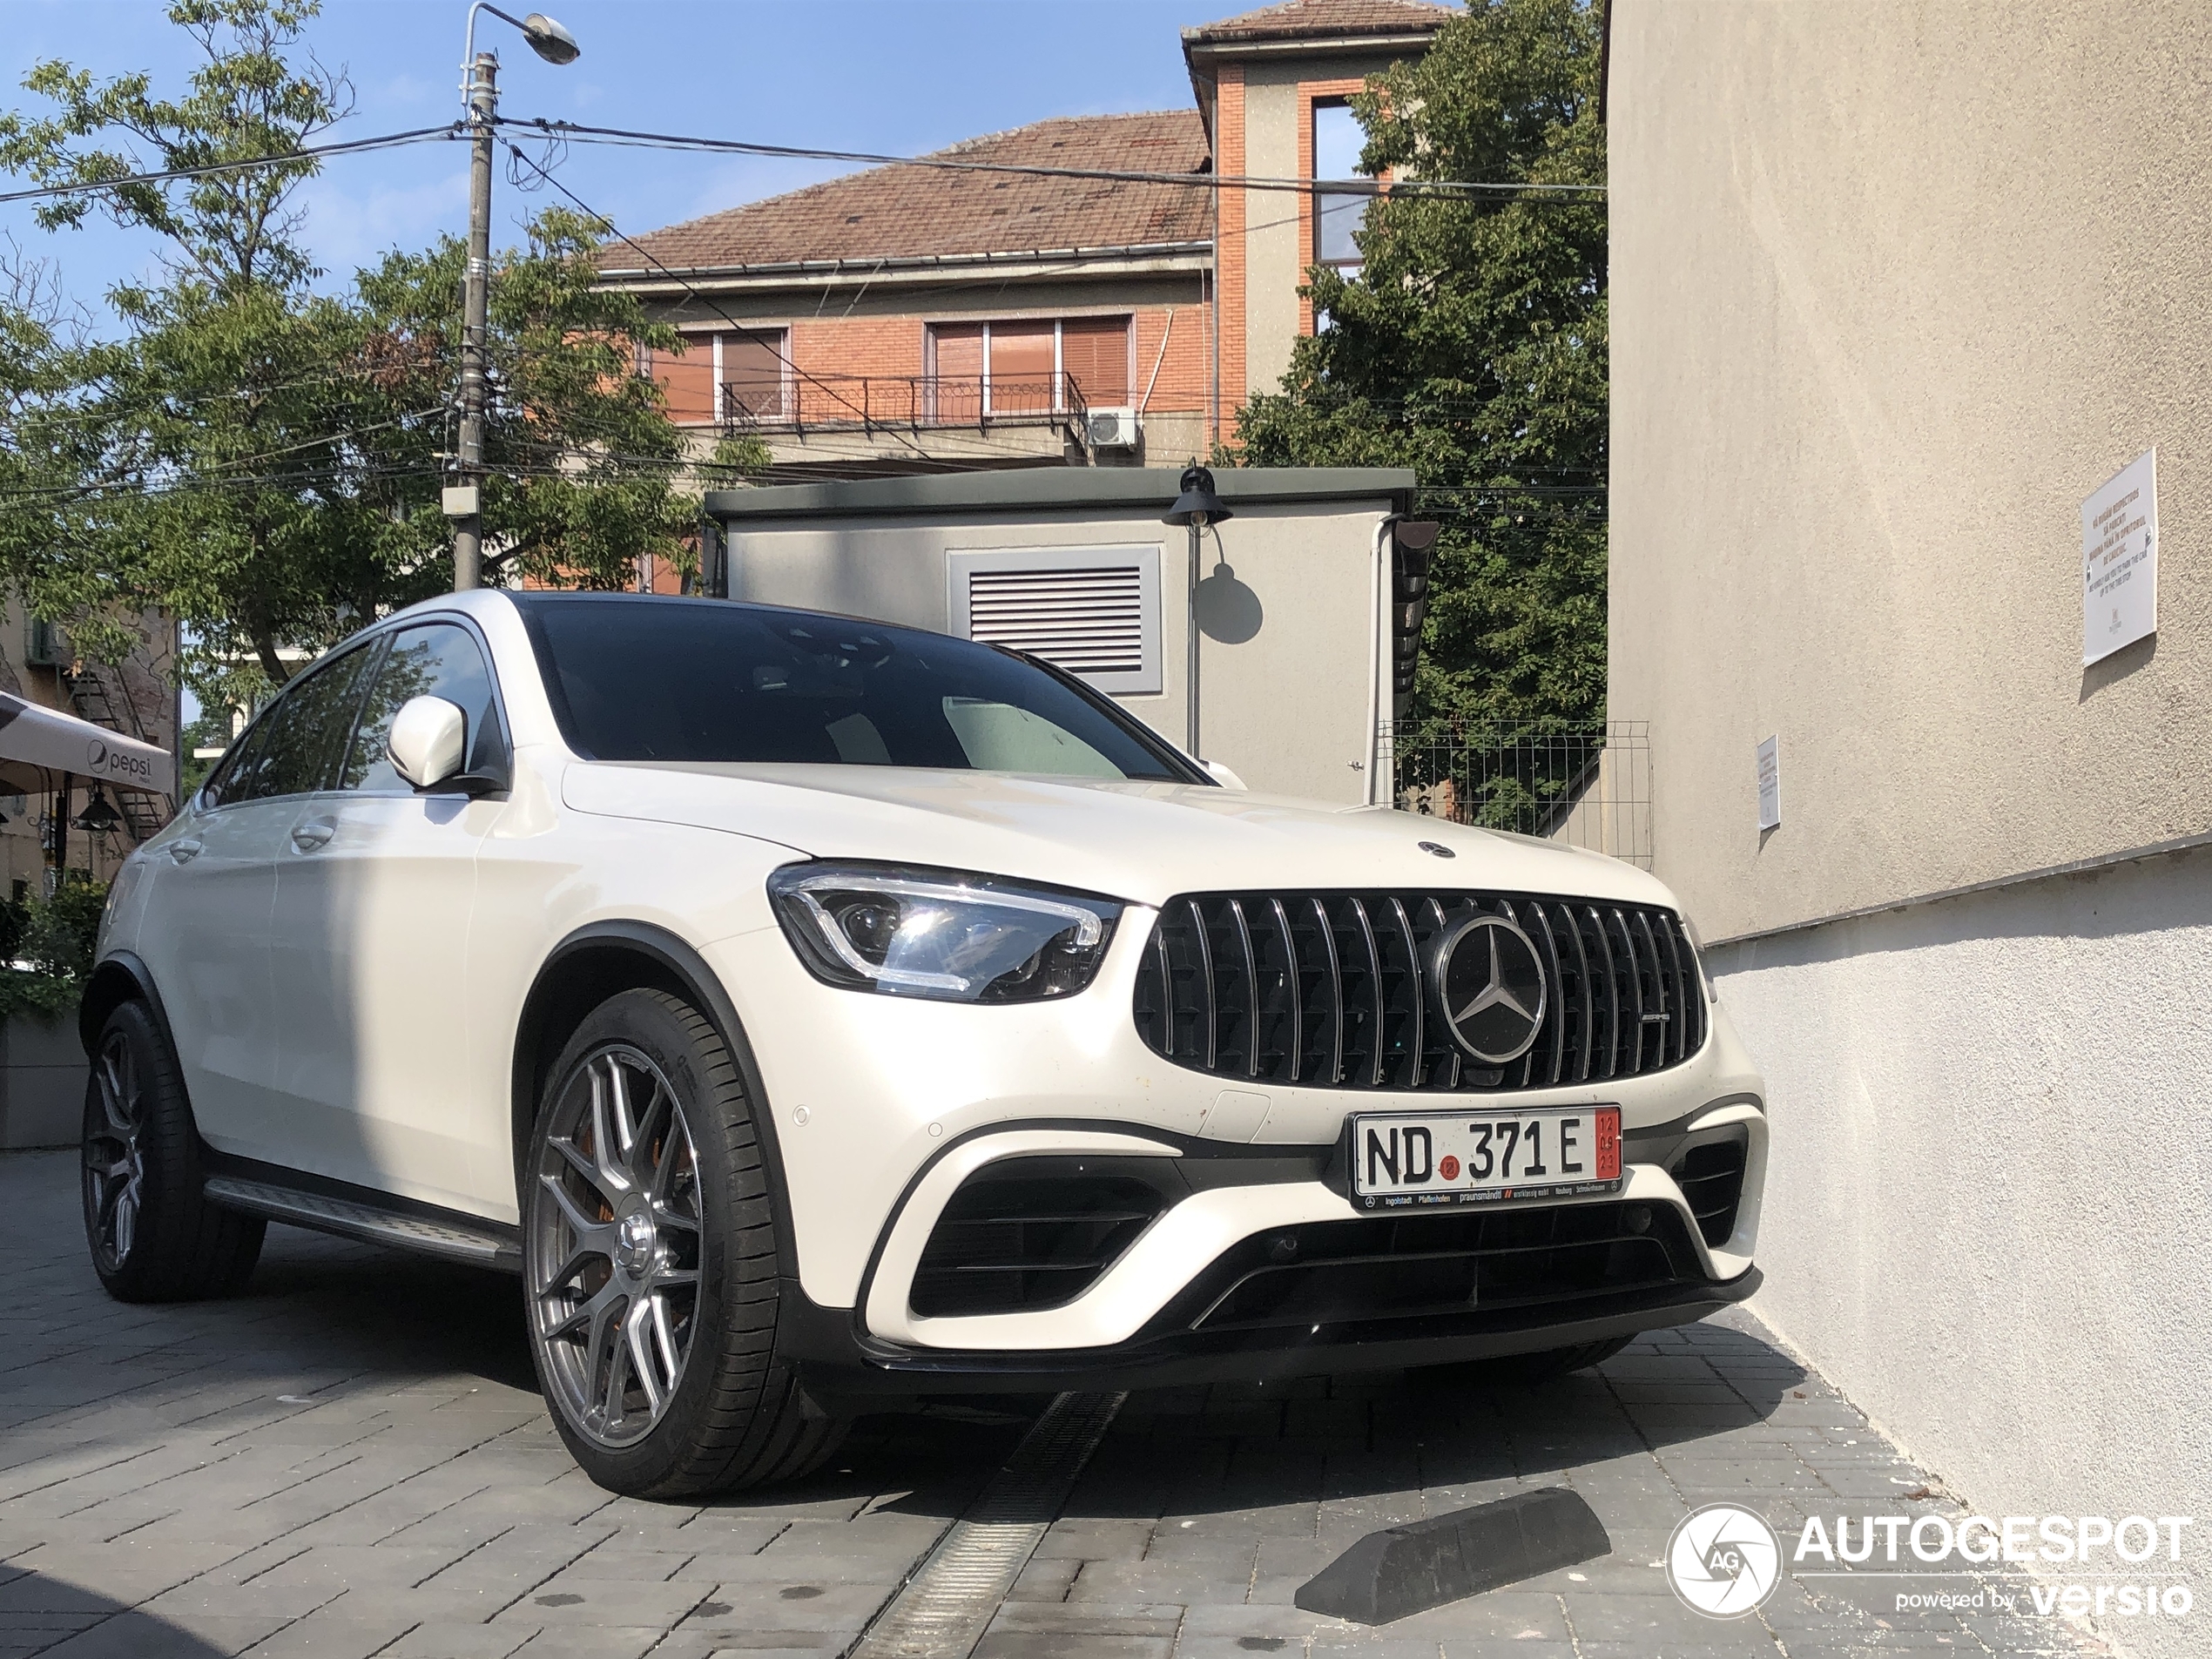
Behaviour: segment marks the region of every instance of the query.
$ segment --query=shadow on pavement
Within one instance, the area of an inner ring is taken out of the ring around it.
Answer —
[[[510,1277],[320,1238],[272,1225],[266,1251],[244,1293],[232,1303],[252,1314],[257,1344],[286,1345],[300,1362],[323,1366],[354,1361],[379,1371],[460,1371],[509,1388],[535,1393],[537,1386],[529,1353],[517,1281]]]
[[[57,1649],[73,1659],[226,1659],[238,1644],[216,1645],[166,1620],[127,1608],[106,1597],[37,1572],[0,1566],[0,1647],[10,1654]]]
[[[266,1254],[245,1293],[229,1305],[249,1316],[257,1346],[280,1348],[298,1365],[320,1369],[354,1366],[381,1372],[465,1373],[523,1393],[537,1394],[517,1280],[273,1226]],[[895,1514],[951,1515],[1012,1449],[1049,1397],[961,1402],[860,1419],[832,1464],[809,1479],[762,1490],[779,1504],[863,1501],[894,1488],[907,1494],[878,1507]],[[742,1510],[750,1494],[737,1494],[709,1507]]]

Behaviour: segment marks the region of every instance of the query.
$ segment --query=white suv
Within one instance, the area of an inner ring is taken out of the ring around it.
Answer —
[[[99,1275],[126,1300],[218,1294],[245,1281],[270,1218],[520,1273],[537,1372],[565,1441],[593,1479],[623,1493],[674,1496],[796,1474],[826,1456],[851,1415],[930,1395],[1204,1381],[1511,1359],[1529,1375],[1593,1362],[1639,1331],[1692,1320],[1749,1294],[1767,1142],[1763,1083],[1716,1004],[1669,893],[1647,873],[1588,853],[1396,813],[1271,799],[1227,786],[1078,680],[1034,659],[918,630],[718,601],[485,591],[421,605],[362,632],[283,689],[174,823],[130,859],[114,888],[82,1025],[93,1066],[84,1143],[84,1215]]]

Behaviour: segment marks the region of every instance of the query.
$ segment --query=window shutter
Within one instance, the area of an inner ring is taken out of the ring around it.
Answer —
[[[715,419],[716,394],[713,385],[713,343],[710,335],[687,338],[685,351],[680,354],[657,350],[651,354],[651,375],[664,389],[666,413],[672,421],[687,424],[705,423]]]
[[[725,398],[737,407],[724,408],[725,417],[774,421],[785,417],[785,345],[782,332],[724,334],[721,377]]]
[[[1051,411],[1060,406],[1055,372],[1055,324],[1049,322],[995,322],[990,326],[988,408],[997,414],[1030,414]]]
[[[1096,408],[1128,405],[1130,401],[1130,320],[1128,316],[1071,318],[1063,323],[1062,361],[1065,373],[1073,379],[1087,407]]]
[[[953,629],[970,638],[1034,654],[1109,692],[1157,695],[1162,689],[1159,607],[1159,549],[1147,546],[1019,551],[956,552],[948,556]]]
[[[924,418],[947,421],[979,420],[982,413],[983,326],[939,324],[930,327],[929,378],[926,388]]]

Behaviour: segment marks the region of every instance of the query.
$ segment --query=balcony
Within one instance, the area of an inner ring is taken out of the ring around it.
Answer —
[[[1087,405],[1076,377],[1064,372],[1034,377],[954,375],[885,376],[799,374],[773,390],[753,384],[723,382],[719,388],[720,425],[730,435],[776,432],[804,436],[809,431],[879,432],[970,429],[979,432],[1014,427],[1059,427],[1078,429]]]

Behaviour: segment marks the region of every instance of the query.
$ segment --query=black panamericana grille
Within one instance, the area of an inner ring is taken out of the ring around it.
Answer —
[[[1498,1090],[1581,1082],[1645,1074],[1685,1060],[1703,1044],[1708,1019],[1693,948],[1676,915],[1657,907],[1519,895],[1338,891],[1196,894],[1176,898],[1162,908],[1138,973],[1134,1000],[1135,1022],[1146,1045],[1170,1062],[1215,1075],[1275,1082],[1357,1089]],[[1542,1022],[1528,1053],[1501,1068],[1465,1057],[1452,1039],[1432,988],[1434,942],[1460,920],[1482,911],[1512,919],[1534,943],[1549,988]]]

